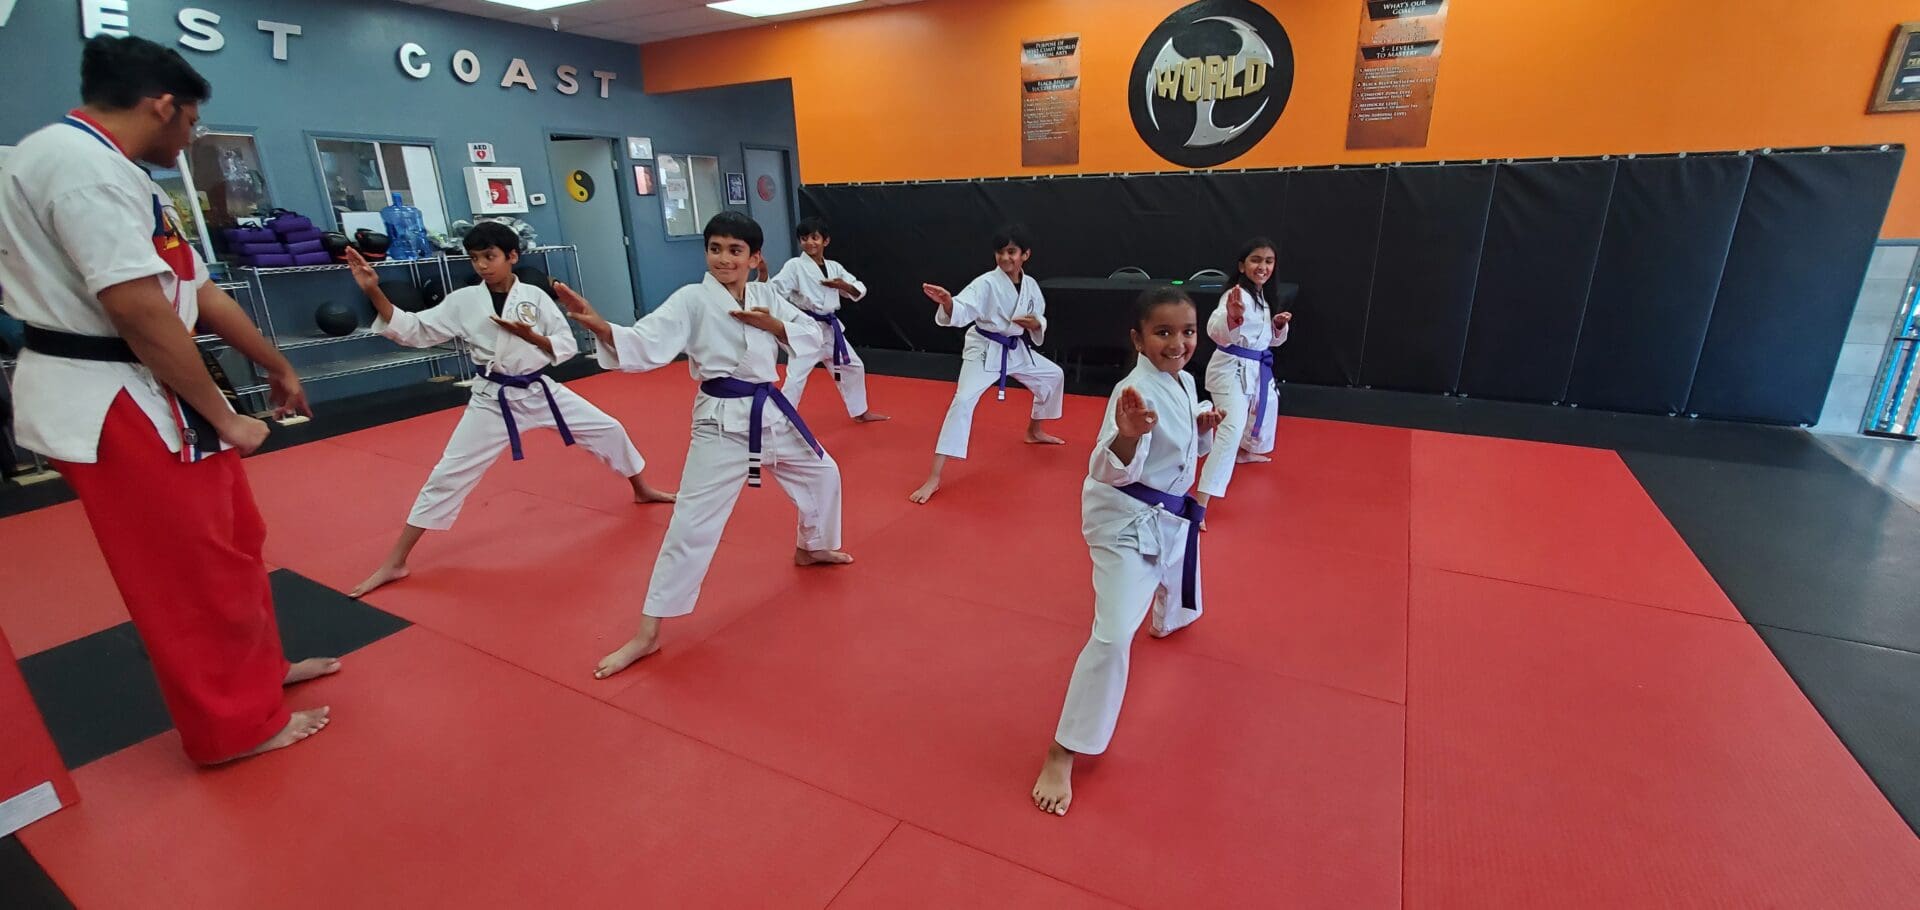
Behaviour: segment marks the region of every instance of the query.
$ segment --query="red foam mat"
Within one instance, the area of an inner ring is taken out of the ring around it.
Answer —
[[[1137,642],[1128,700],[1111,751],[1083,763],[1070,816],[1060,819],[1036,811],[1027,795],[1053,730],[1067,678],[1086,631],[1018,614],[934,596],[890,598],[798,597],[743,618],[616,699],[614,704],[930,830],[1106,897],[1144,906],[1391,906],[1399,896],[1401,708],[1381,701],[1177,653],[1150,639]]]
[[[824,907],[896,825],[882,815],[608,707],[417,628],[358,652],[342,674],[301,690],[298,703],[331,703],[337,720],[317,737],[274,757],[204,773],[188,768],[171,733],[88,766],[76,776],[87,801],[23,832],[23,839],[78,907],[478,907],[591,906]]]
[[[1414,561],[1422,565],[1735,620],[1741,616],[1614,452],[1602,450],[1421,432],[1414,435],[1412,552]]]
[[[1011,863],[903,823],[892,834],[831,905],[832,910],[971,910],[988,907],[1005,910],[1116,910],[1127,905],[1110,901]]]
[[[212,773],[188,768],[171,733],[87,766],[75,777],[86,801],[24,832],[34,853],[80,906],[257,906],[1174,907],[1905,906],[1920,887],[1920,847],[1612,453],[1284,418],[1273,464],[1242,466],[1204,537],[1208,616],[1168,640],[1136,639],[1129,696],[1110,753],[1081,761],[1070,815],[1044,816],[1026,798],[1091,619],[1090,564],[1079,531],[1079,491],[1104,399],[1069,397],[1056,448],[1022,443],[1031,396],[979,402],[971,458],[954,462],[931,505],[905,501],[924,475],[952,384],[872,376],[871,399],[893,422],[854,424],[821,374],[802,408],[843,469],[848,568],[792,566],[793,507],[775,487],[744,491],[694,615],[667,623],[664,650],[610,681],[591,679],[594,662],[634,630],[670,508],[634,506],[621,479],[548,431],[528,434],[526,461],[497,463],[452,531],[426,536],[407,579],[368,598],[418,626],[352,655],[347,672],[299,691],[296,704],[331,701],[339,720],[315,742]],[[383,557],[460,413],[455,409],[247,460],[269,527],[268,560],[344,591]],[[0,521],[0,624],[27,653],[125,619],[77,504]],[[571,385],[627,425],[660,487],[678,485],[694,386],[681,367],[642,376],[603,375]]]
[[[1823,722],[1749,626],[1422,568],[1414,574],[1408,714],[1407,906],[1416,908],[1665,907],[1669,906],[1884,908],[1909,906],[1920,883],[1920,844]]]
[[[0,607],[0,622],[19,657],[31,655],[128,621],[128,615],[80,503],[71,502],[0,520]]]

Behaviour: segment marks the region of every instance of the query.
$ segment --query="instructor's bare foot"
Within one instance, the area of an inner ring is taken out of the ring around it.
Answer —
[[[286,726],[279,733],[249,752],[213,763],[223,764],[291,746],[319,732],[329,723],[330,707],[323,707],[294,712]]]
[[[650,634],[644,633],[638,635],[620,648],[603,658],[597,666],[594,675],[596,679],[606,679],[622,671],[638,661],[660,650],[658,630]]]
[[[350,598],[358,599],[384,585],[404,579],[410,575],[410,570],[404,565],[398,566],[384,565],[349,593]]]
[[[940,487],[939,481],[931,479],[910,494],[910,501],[919,504],[923,504],[929,501],[934,494]]]
[[[1049,445],[1065,445],[1065,440],[1051,435],[1037,428],[1029,429],[1024,441],[1030,444]]]
[[[810,551],[797,548],[795,552],[795,561],[797,566],[826,565],[840,565],[849,564],[854,561],[851,555],[839,550],[828,550]]]
[[[1054,815],[1065,815],[1072,800],[1071,781],[1074,754],[1055,743],[1050,746],[1044,763],[1031,795],[1037,808]]]
[[[290,666],[284,681],[283,685],[293,685],[336,673],[341,669],[341,662],[336,658],[311,658],[294,663]]]
[[[864,423],[871,422],[878,422],[890,420],[890,416],[869,411],[866,412],[853,418],[855,421]]]
[[[1247,452],[1243,450],[1236,454],[1236,463],[1269,463],[1272,459],[1268,456]]]

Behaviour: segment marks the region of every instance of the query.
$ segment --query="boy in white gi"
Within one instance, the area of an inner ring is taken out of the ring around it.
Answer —
[[[677,502],[651,578],[637,635],[598,663],[594,677],[605,679],[658,650],[662,619],[690,614],[743,483],[759,487],[763,468],[772,474],[798,511],[795,560],[798,565],[847,564],[853,559],[841,550],[841,478],[837,467],[778,388],[778,350],[784,346],[792,362],[818,360],[829,350],[829,336],[811,316],[780,297],[768,284],[749,281],[750,273],[761,265],[762,228],[742,212],[722,212],[704,228],[708,275],[700,284],[685,286],[632,326],[612,326],[574,291],[556,282],[556,292],[572,317],[599,338],[598,359],[607,368],[639,373],[665,366],[684,353],[699,387],[693,410],[692,434]]]
[[[533,428],[555,428],[568,446],[578,443],[629,481],[636,503],[672,502],[675,495],[651,488],[643,478],[644,461],[621,424],[573,391],[544,377],[545,371],[579,352],[567,319],[547,293],[514,277],[520,238],[510,229],[496,222],[480,222],[462,240],[481,283],[453,291],[440,304],[416,314],[395,308],[380,289],[376,271],[352,248],[347,253],[354,278],[378,311],[373,330],[404,346],[429,347],[457,338],[465,341],[482,372],[473,385],[467,408],[417,499],[387,560],[350,594],[357,598],[383,585],[408,576],[407,558],[426,530],[446,530],[454,524],[466,499],[504,449],[511,448],[514,460],[522,460],[521,432]]]
[[[1179,289],[1164,287],[1145,292],[1138,302],[1132,340],[1139,354],[1135,369],[1115,387],[1082,490],[1083,532],[1094,565],[1095,617],[1090,638],[1076,662],[1056,733],[1031,796],[1038,809],[1063,816],[1071,800],[1071,773],[1074,755],[1103,753],[1112,737],[1126,687],[1131,639],[1150,610],[1154,637],[1168,636],[1201,615],[1197,528],[1205,509],[1186,493],[1195,480],[1198,461],[1222,415],[1197,400],[1192,378],[1183,370],[1197,344],[1197,313],[1189,298]]]
[[[824,257],[832,238],[824,219],[808,218],[801,221],[795,230],[803,255],[791,258],[769,282],[777,293],[816,320],[832,337],[826,359],[849,416],[862,423],[889,420],[887,416],[869,411],[864,363],[847,341],[838,314],[844,301],[859,301],[866,296],[866,287],[839,263]],[[797,407],[813,370],[822,360],[789,360],[783,392],[790,403]]]
[[[1237,260],[1237,276],[1208,321],[1208,334],[1217,346],[1208,363],[1205,383],[1216,408],[1224,415],[1213,442],[1216,453],[1206,461],[1197,485],[1197,499],[1204,508],[1213,497],[1224,496],[1236,463],[1268,463],[1275,441],[1279,396],[1273,373],[1274,350],[1287,340],[1292,313],[1271,313],[1263,291],[1273,274],[1276,259],[1273,241],[1257,236],[1243,245]]]
[[[1063,370],[1034,349],[1045,341],[1045,302],[1037,282],[1024,272],[1032,247],[1023,228],[1009,227],[996,232],[993,239],[997,268],[974,279],[956,296],[938,285],[923,284],[923,292],[939,306],[935,316],[937,326],[972,327],[966,336],[956,390],[941,429],[928,479],[909,496],[914,503],[926,503],[939,488],[943,467],[949,458],[966,458],[974,409],[981,394],[998,383],[997,399],[1004,400],[1007,377],[1015,378],[1032,391],[1034,398],[1026,441],[1033,444],[1060,445],[1065,441],[1044,432],[1041,421],[1059,419],[1063,410]]]

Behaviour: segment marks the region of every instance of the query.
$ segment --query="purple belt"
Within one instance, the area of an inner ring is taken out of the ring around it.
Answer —
[[[1206,508],[1193,497],[1168,493],[1142,483],[1135,483],[1115,489],[1145,504],[1160,506],[1170,513],[1187,520],[1189,524],[1182,576],[1182,608],[1199,610],[1197,596],[1197,570],[1200,524],[1204,520]]]
[[[820,314],[803,310],[808,315],[830,328],[832,332],[834,348],[831,363],[835,380],[839,379],[838,367],[851,364],[851,356],[845,340],[843,326],[836,313]]]
[[[543,369],[524,375],[508,375],[488,373],[484,378],[498,384],[497,397],[509,439],[513,461],[523,460],[524,456],[519,431],[505,392],[507,388],[530,388],[537,383],[543,390],[555,421],[555,426],[565,445],[570,446],[575,445],[575,440],[561,413]]]
[[[749,457],[748,486],[761,487],[762,438],[764,405],[770,400],[789,420],[819,457],[825,457],[824,451],[789,400],[770,382],[755,383],[730,377],[720,377],[701,382],[701,391],[711,397],[725,399],[753,398],[749,430]]]
[[[1004,400],[1008,375],[1009,355],[1012,350],[1027,343],[1025,334],[1009,335],[998,334],[981,328],[977,324],[972,329],[982,336],[1000,345],[1002,349],[1001,363],[999,369],[997,400]]]
[[[1272,350],[1257,351],[1236,345],[1223,345],[1218,349],[1231,355],[1256,362],[1260,367],[1260,380],[1258,396],[1255,408],[1252,432],[1254,437],[1258,439],[1263,426],[1265,410],[1270,388],[1273,384],[1275,356]]]

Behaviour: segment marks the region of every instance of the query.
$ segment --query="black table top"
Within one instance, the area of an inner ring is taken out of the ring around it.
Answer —
[[[1124,277],[1090,278],[1086,277],[1062,277],[1042,279],[1039,286],[1044,290],[1091,291],[1128,291],[1137,292],[1160,286],[1171,285],[1195,293],[1221,292],[1227,287],[1225,280],[1210,278],[1191,282],[1175,279]]]

